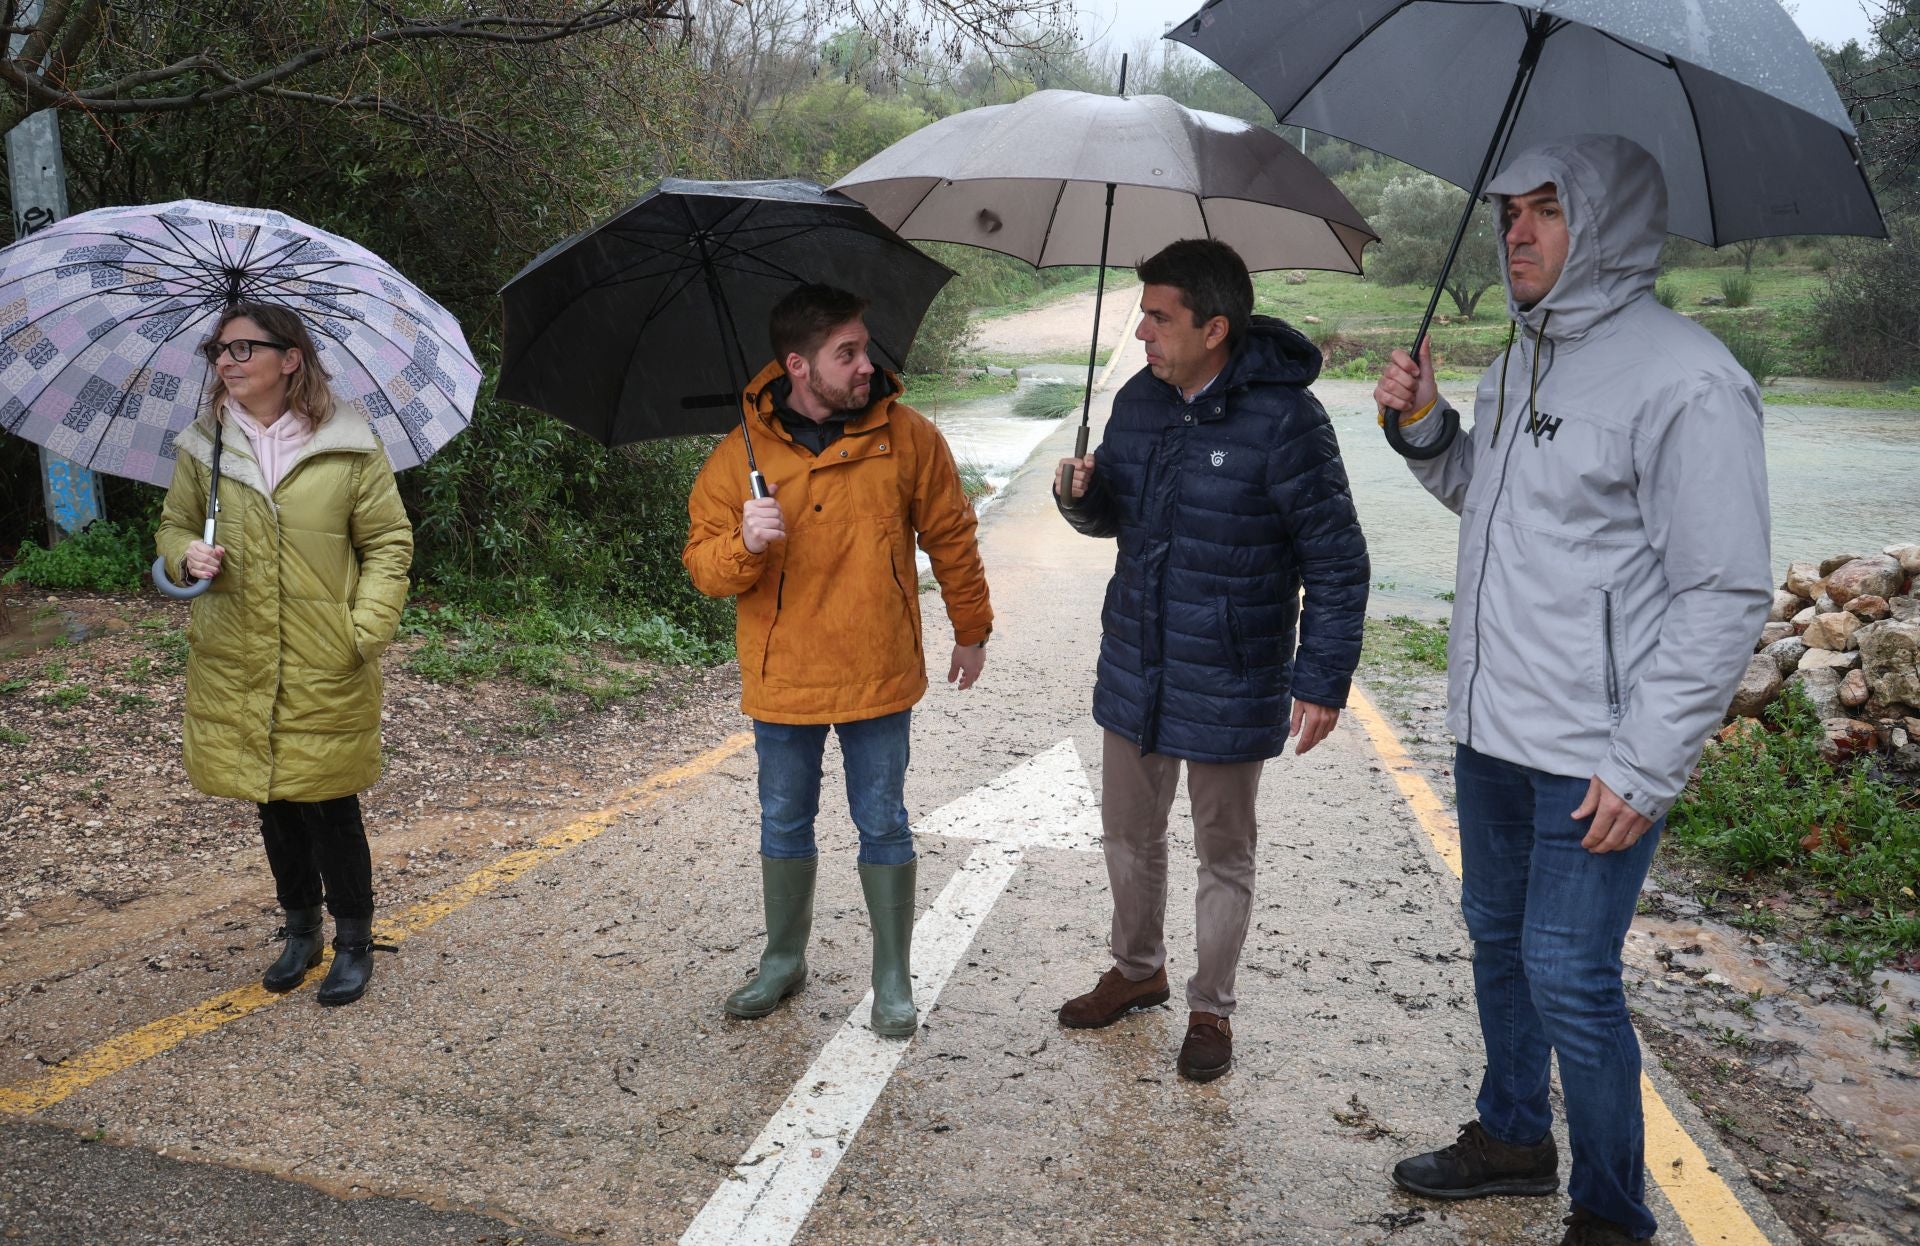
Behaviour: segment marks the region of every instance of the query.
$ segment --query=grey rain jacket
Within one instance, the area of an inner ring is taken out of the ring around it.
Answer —
[[[1666,814],[1729,703],[1771,605],[1770,524],[1759,393],[1753,380],[1709,331],[1658,303],[1653,293],[1666,221],[1666,191],[1658,165],[1644,149],[1618,136],[1583,135],[1538,146],[1516,157],[1487,187],[1498,219],[1506,197],[1555,183],[1570,232],[1569,255],[1555,287],[1531,308],[1507,300],[1518,336],[1478,383],[1473,424],[1440,457],[1408,463],[1424,487],[1461,516],[1455,603],[1449,642],[1449,730],[1479,753],[1566,777],[1597,776],[1635,810],[1654,820]],[[1414,445],[1437,437],[1442,420],[1423,417],[1404,430]]]

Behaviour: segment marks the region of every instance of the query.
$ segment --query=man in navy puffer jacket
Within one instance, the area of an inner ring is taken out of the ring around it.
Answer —
[[[1085,535],[1119,539],[1115,574],[1107,589],[1093,716],[1105,730],[1102,779],[1104,846],[1114,904],[1111,967],[1091,992],[1066,1002],[1059,1018],[1069,1028],[1099,1027],[1169,998],[1163,934],[1167,872],[1166,827],[1182,761],[1186,762],[1199,866],[1196,973],[1188,981],[1189,1027],[1176,1067],[1184,1078],[1209,1081],[1230,1067],[1235,971],[1250,917],[1256,840],[1255,801],[1261,768],[1294,733],[1304,754],[1336,725],[1360,652],[1370,567],[1332,425],[1307,387],[1319,373],[1320,352],[1285,322],[1253,315],[1252,283],[1238,254],[1217,240],[1184,240],[1139,265],[1147,368],[1121,388],[1098,453],[1063,461],[1055,498],[1068,522]]]

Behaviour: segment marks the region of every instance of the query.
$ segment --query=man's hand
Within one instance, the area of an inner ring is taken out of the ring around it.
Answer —
[[[187,572],[195,580],[211,580],[218,575],[225,552],[223,546],[210,546],[196,538],[190,542],[185,552],[183,560]]]
[[[1390,362],[1382,373],[1373,395],[1379,408],[1412,414],[1422,411],[1437,399],[1437,388],[1433,375],[1431,356],[1431,338],[1422,340],[1420,351],[1420,363],[1416,366],[1406,350],[1393,350]]]
[[[749,500],[743,506],[742,538],[747,550],[754,554],[762,553],[771,542],[784,539],[785,535],[784,519],[778,503],[772,495],[776,493],[779,486],[769,483],[769,497]]]
[[[949,673],[947,679],[950,684],[956,682],[959,690],[967,690],[976,682],[983,669],[985,661],[985,645],[957,645],[953,647]]]
[[[1059,461],[1054,486],[1056,496],[1067,497],[1063,487],[1068,470],[1072,469],[1072,493],[1068,503],[1076,502],[1084,497],[1090,484],[1095,464],[1095,455],[1091,451],[1083,458],[1064,458]]]
[[[1290,734],[1297,738],[1296,755],[1303,754],[1311,749],[1325,738],[1337,724],[1340,713],[1339,709],[1302,701],[1296,698],[1292,708]]]
[[[1619,851],[1632,847],[1652,826],[1652,821],[1626,804],[1597,775],[1591,779],[1585,799],[1571,816],[1576,822],[1592,816],[1592,824],[1581,842],[1582,847],[1595,854]]]

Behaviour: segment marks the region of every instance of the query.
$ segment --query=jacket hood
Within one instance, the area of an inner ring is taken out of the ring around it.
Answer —
[[[1500,262],[1510,316],[1534,332],[1559,340],[1577,339],[1627,303],[1652,294],[1666,232],[1667,192],[1659,165],[1647,151],[1627,138],[1613,135],[1577,135],[1536,146],[1515,157],[1486,187],[1496,222],[1503,216],[1506,200],[1552,182],[1556,186],[1569,231],[1569,251],[1559,280],[1541,301],[1525,309],[1515,301],[1507,268],[1505,231],[1498,230]]]
[[[791,394],[791,382],[783,365],[776,361],[767,364],[746,387],[742,394],[743,410],[769,428],[778,427],[775,406]],[[884,419],[892,406],[905,391],[899,377],[889,370],[876,368],[867,408],[858,418],[848,421],[849,431],[867,428]]]
[[[1250,384],[1268,383],[1303,386],[1311,384],[1318,376],[1322,361],[1321,352],[1312,342],[1286,322],[1273,317],[1257,315],[1251,318],[1246,338],[1229,362],[1222,386],[1229,389]]]

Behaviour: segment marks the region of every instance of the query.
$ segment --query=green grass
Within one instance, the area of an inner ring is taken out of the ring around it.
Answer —
[[[623,658],[674,664],[711,664],[729,655],[725,647],[706,642],[661,616],[623,612],[613,608],[596,612],[580,608],[540,608],[509,617],[485,616],[464,608],[414,605],[405,610],[401,632],[426,638],[408,657],[407,670],[435,683],[461,683],[510,676],[538,688],[582,694],[597,708],[645,692],[652,679],[609,663],[596,652],[603,647]]]
[[[73,682],[44,695],[41,700],[58,709],[69,708],[87,699],[89,689],[83,684]]]
[[[916,409],[1010,393],[1016,389],[1018,382],[1014,377],[981,374],[977,376],[928,374],[903,377],[906,391],[903,399]]]
[[[20,676],[15,676],[0,682],[0,695],[8,695],[22,690],[30,685],[32,681],[28,677]]]
[[[1891,956],[1920,949],[1920,912],[1916,908],[1911,881],[1920,875],[1920,795],[1894,788],[1862,767],[1834,766],[1821,756],[1823,729],[1803,695],[1793,687],[1766,712],[1770,730],[1744,739],[1709,745],[1696,775],[1669,816],[1668,841],[1687,857],[1746,885],[1792,886],[1804,880],[1829,890],[1835,902],[1861,911],[1832,920],[1827,930],[1839,944],[1809,940],[1802,953],[1825,964],[1877,964]]]
[[[30,737],[25,733],[15,729],[6,727],[0,727],[0,744],[16,747],[25,746],[29,741]]]
[[[1366,659],[1372,663],[1437,671],[1447,670],[1447,628],[1444,624],[1426,623],[1401,614],[1383,620],[1371,617],[1366,619],[1363,646]]]
[[[979,499],[993,492],[993,487],[986,477],[985,469],[970,459],[958,459],[955,464],[960,480],[963,493],[969,503],[975,502]]]
[[[1769,390],[1763,394],[1763,401],[1769,405],[1834,407],[1852,409],[1920,411],[1920,388],[1871,388],[1847,387],[1806,391],[1787,391]]]
[[[1031,385],[1021,391],[1013,404],[1013,414],[1021,418],[1041,420],[1057,419],[1080,410],[1085,390],[1080,386],[1048,383]]]

